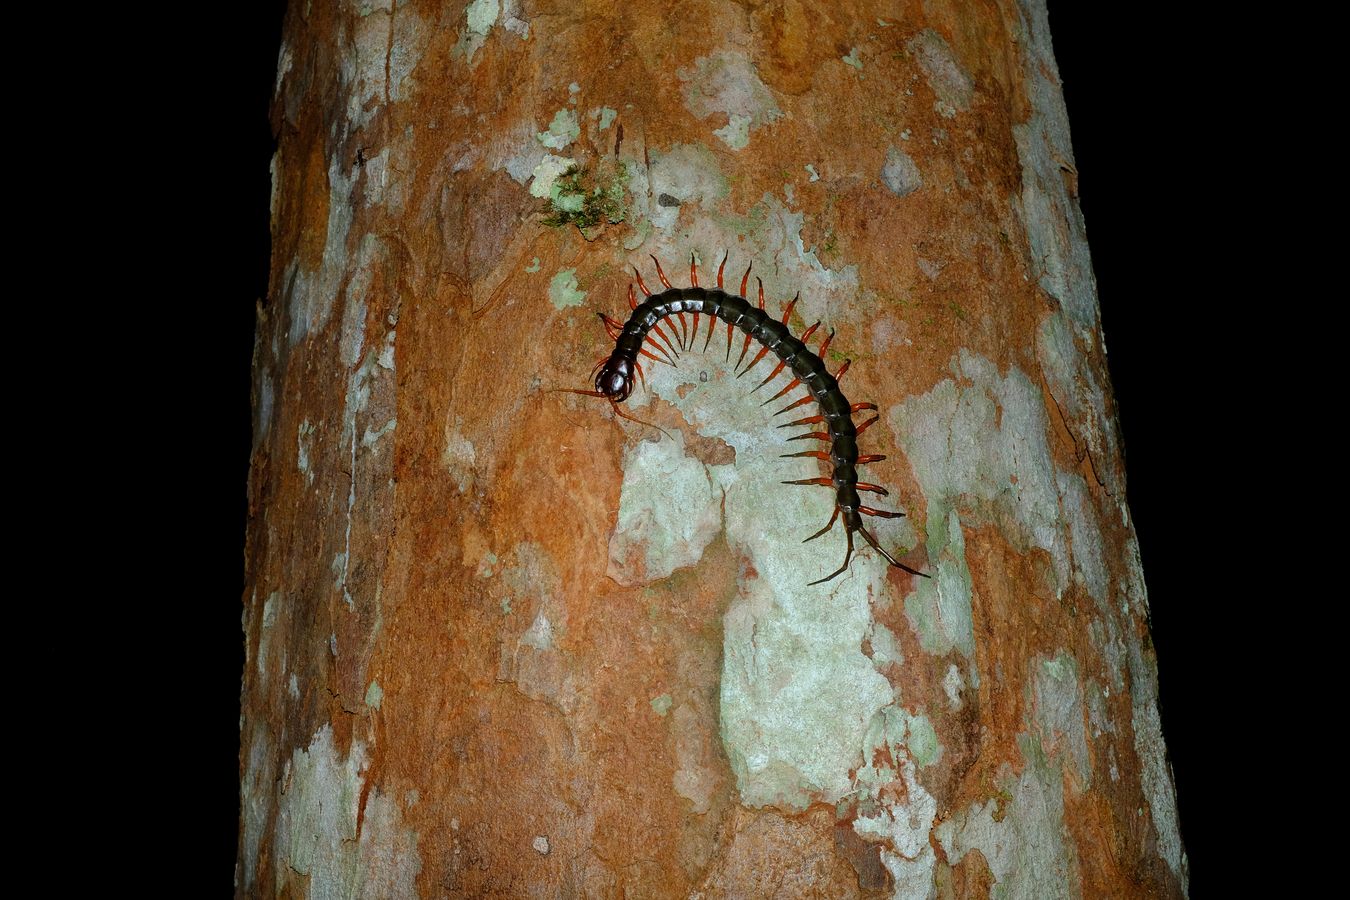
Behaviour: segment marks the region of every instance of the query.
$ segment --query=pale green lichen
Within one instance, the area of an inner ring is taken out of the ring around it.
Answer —
[[[466,8],[467,27],[472,33],[485,36],[496,22],[500,12],[499,0],[473,0]]]
[[[536,137],[539,142],[546,147],[555,150],[562,150],[577,139],[580,134],[580,128],[576,112],[570,109],[560,109],[556,113],[547,131],[538,133]]]
[[[369,685],[364,698],[366,706],[379,710],[382,704],[383,690],[375,680],[372,680]]]
[[[858,57],[858,47],[853,47],[848,55],[841,57],[843,62],[859,71],[863,69],[863,63]]]
[[[548,198],[557,179],[567,172],[574,170],[577,164],[575,160],[550,154],[545,156],[532,170],[532,182],[530,188],[531,195],[540,198]]]
[[[749,130],[751,121],[750,117],[737,114],[732,114],[727,125],[712,132],[717,136],[733,150],[741,150],[749,144]]]
[[[579,290],[576,275],[576,267],[561,269],[551,280],[549,290],[549,300],[559,310],[569,307],[581,306],[588,292]]]
[[[417,833],[403,825],[401,806],[377,787],[365,788],[364,775],[370,759],[364,742],[354,740],[345,758],[336,752],[331,725],[323,725],[306,749],[296,749],[286,764],[274,827],[271,858],[274,872],[273,894],[292,894],[296,875],[302,876],[311,896],[378,897],[416,896],[416,878],[421,868]],[[363,821],[358,833],[358,817]]]
[[[653,698],[649,701],[651,708],[655,711],[657,715],[664,717],[668,712],[671,707],[673,701],[671,695],[667,694],[662,694]]]
[[[536,273],[541,270],[540,257],[534,256],[530,265],[526,266],[523,271],[527,273]]]

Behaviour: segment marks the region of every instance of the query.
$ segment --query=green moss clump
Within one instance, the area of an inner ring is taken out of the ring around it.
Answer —
[[[628,179],[626,171],[615,163],[601,163],[595,170],[573,166],[560,175],[551,188],[544,224],[554,228],[574,225],[588,237],[587,232],[597,228],[606,222],[614,224],[622,221],[626,214],[624,200]]]

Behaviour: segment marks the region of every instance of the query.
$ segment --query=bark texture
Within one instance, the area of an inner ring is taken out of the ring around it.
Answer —
[[[1186,892],[1186,867],[1158,715],[1144,584],[1130,518],[1070,143],[1042,1],[611,2],[431,2],[295,3],[288,17],[276,84],[272,288],[258,319],[241,754],[242,820],[236,891],[245,896],[926,897],[1178,896]],[[594,310],[622,317],[633,264],[654,284],[649,252],[683,285],[691,250],[707,285],[724,248],[736,277],[751,260],[775,310],[800,291],[795,330],[820,319],[837,331],[830,357],[853,360],[844,388],[881,409],[862,449],[890,456],[867,471],[909,518],[874,522],[880,541],[934,576],[916,580],[864,550],[844,578],[807,588],[842,560],[842,534],[800,544],[830,517],[831,491],[778,483],[821,474],[817,460],[778,458],[797,449],[723,361],[725,332],[672,368],[653,365],[629,406],[671,436],[615,419],[605,403],[542,389],[585,386],[593,361],[609,349]]]

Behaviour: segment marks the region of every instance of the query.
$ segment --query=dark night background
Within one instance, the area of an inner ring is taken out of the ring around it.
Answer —
[[[1251,591],[1238,580],[1252,576],[1211,551],[1242,515],[1226,482],[1233,449],[1217,437],[1218,426],[1242,400],[1224,387],[1234,368],[1221,358],[1212,309],[1226,291],[1214,274],[1229,262],[1208,240],[1232,227],[1209,201],[1219,191],[1218,176],[1205,173],[1216,141],[1214,116],[1224,89],[1195,47],[1206,38],[1202,24],[1175,20],[1144,38],[1124,16],[1156,17],[1158,9],[1136,13],[1098,4],[1050,0],[1050,22],[1071,124],[1075,157],[1127,462],[1129,504],[1139,536],[1160,673],[1162,723],[1179,794],[1180,821],[1197,897],[1210,893],[1231,856],[1219,831],[1240,827],[1210,805],[1228,791],[1229,753],[1245,753],[1242,736],[1232,752],[1219,743],[1241,718],[1215,690],[1235,676],[1224,672],[1240,642],[1229,639],[1235,599]],[[202,823],[192,842],[200,884],[230,884],[237,838],[239,686],[244,657],[241,628],[245,491],[251,430],[250,375],[255,300],[266,296],[269,259],[269,163],[274,147],[268,115],[285,4],[271,1],[218,25],[219,50],[205,56],[198,97],[215,93],[209,131],[211,157],[231,164],[212,168],[214,198],[203,238],[222,248],[199,292],[205,322],[198,401],[210,444],[200,477],[207,488],[196,550],[202,569],[213,574],[208,592],[191,597],[195,632],[203,638],[186,661],[202,700],[196,814]]]

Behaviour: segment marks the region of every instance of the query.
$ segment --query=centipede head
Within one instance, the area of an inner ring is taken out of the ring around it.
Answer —
[[[595,387],[598,392],[615,403],[625,402],[633,390],[635,375],[633,363],[616,353],[603,362],[595,378]]]

